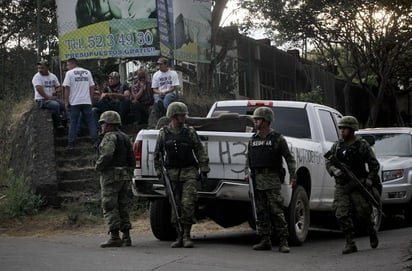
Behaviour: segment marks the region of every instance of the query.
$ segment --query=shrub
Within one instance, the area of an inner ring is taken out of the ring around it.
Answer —
[[[18,217],[26,215],[30,215],[38,213],[44,201],[40,195],[37,195],[31,191],[30,184],[29,180],[23,176],[17,176],[13,171],[9,171],[7,175],[7,182],[6,186],[0,207],[0,212],[9,217]]]
[[[314,103],[323,104],[323,92],[321,87],[320,86],[316,86],[312,91],[304,93],[297,93],[296,98],[297,101],[311,102]]]

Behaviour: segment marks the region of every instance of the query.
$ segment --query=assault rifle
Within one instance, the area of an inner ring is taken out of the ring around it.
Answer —
[[[257,211],[255,197],[255,192],[254,194],[255,187],[253,179],[254,174],[250,171],[248,179],[249,185],[249,195],[251,202],[252,208],[252,212],[256,227],[256,228],[258,232],[257,222],[258,224]]]
[[[358,188],[358,191],[364,196],[367,201],[371,203],[374,207],[376,207],[381,214],[383,214],[382,209],[380,202],[380,199],[377,200],[368,190],[362,183],[354,173],[343,163],[338,160],[336,156],[335,156],[329,151],[323,156],[332,163],[332,165],[341,170],[343,174],[345,179],[348,180],[348,184]]]
[[[183,231],[182,226],[180,222],[180,216],[179,211],[177,206],[170,179],[166,169],[164,165],[164,161],[163,154],[161,156],[161,179],[164,183],[166,188],[166,192],[169,198],[170,203],[172,208],[172,210],[175,214],[177,222],[177,228],[180,233],[184,232]]]

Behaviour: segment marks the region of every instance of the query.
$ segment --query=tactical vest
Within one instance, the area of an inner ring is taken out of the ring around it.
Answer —
[[[179,134],[173,134],[167,126],[164,129],[165,134],[164,143],[164,148],[166,153],[165,166],[167,168],[184,168],[192,166],[197,166],[197,161],[193,153],[193,143],[189,135],[189,128],[182,128]]]
[[[279,148],[276,143],[277,138],[281,135],[272,131],[266,138],[262,139],[256,134],[253,135],[251,140],[249,143],[249,151],[248,155],[249,159],[249,166],[251,169],[264,168],[268,168],[276,170],[280,170],[282,167],[282,156],[280,152]]]
[[[132,147],[131,146],[130,140],[127,135],[122,132],[118,131],[114,132],[116,136],[116,146],[115,151],[113,155],[112,164],[113,167],[134,167],[135,165],[135,161],[133,156],[133,152],[130,151]]]
[[[359,178],[366,178],[368,174],[366,170],[365,163],[365,162],[362,158],[359,152],[359,147],[360,149],[361,142],[357,140],[353,144],[348,146],[348,145],[343,144],[343,141],[339,142],[336,150],[336,154],[335,154],[338,160],[347,165],[355,175]]]

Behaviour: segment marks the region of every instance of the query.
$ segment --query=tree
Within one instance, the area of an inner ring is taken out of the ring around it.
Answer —
[[[38,37],[41,42],[40,45],[40,50],[42,51],[46,49],[55,49],[57,42],[56,6],[55,4],[55,0],[38,0],[40,5],[40,10],[38,10],[37,1],[29,0],[4,0],[0,2],[0,47],[14,43],[18,45],[25,41],[24,47],[32,48],[36,48]],[[37,18],[40,18],[40,26],[38,23]]]
[[[26,0],[5,0],[0,2],[0,50],[1,54],[0,63],[0,99],[4,100],[9,99],[13,102],[17,101],[22,97],[32,93],[26,90],[31,88],[31,81],[26,78],[31,78],[35,69],[36,55],[40,55],[37,49],[46,58],[52,61],[52,56],[58,56],[57,37],[56,11],[55,0],[44,0],[40,1]],[[41,4],[38,10],[37,3]]]
[[[344,91],[345,95],[345,113],[350,115],[350,108],[348,96],[348,90],[353,82],[358,81],[364,90],[368,92],[371,102],[368,126],[373,126],[377,124],[379,111],[385,96],[394,96],[394,90],[398,84],[401,63],[406,60],[405,54],[407,54],[412,42],[412,2],[408,0],[295,0],[284,1],[258,0],[250,1],[243,1],[243,7],[249,10],[251,14],[244,26],[246,30],[252,26],[264,27],[272,38],[279,43],[292,42],[298,44],[307,42],[313,45],[320,54],[331,57],[332,63],[337,65],[347,83]],[[368,83],[370,78],[374,78],[377,85],[377,92]],[[398,111],[398,124],[403,124]],[[258,21],[254,18],[266,18]]]

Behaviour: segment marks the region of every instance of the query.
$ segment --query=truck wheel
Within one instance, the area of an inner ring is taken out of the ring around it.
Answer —
[[[289,233],[289,240],[292,245],[302,245],[305,240],[307,236],[310,222],[310,217],[309,204],[308,197],[306,192],[302,186],[297,186],[294,190],[292,195],[292,199],[287,213]]]
[[[152,232],[154,236],[158,239],[162,241],[168,241],[175,240],[177,236],[174,228],[171,223],[171,208],[167,198],[165,199],[158,199],[151,202],[150,207],[150,223]]]

